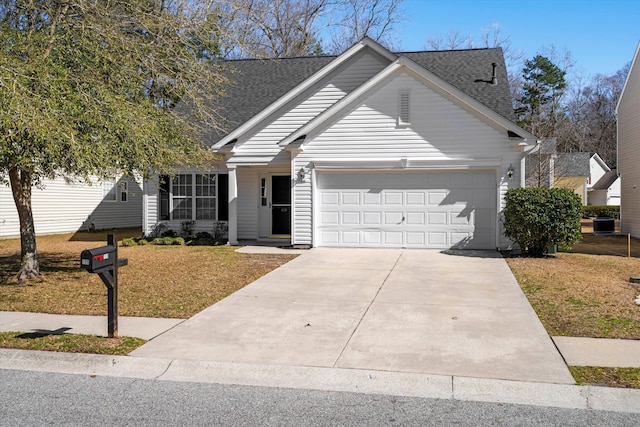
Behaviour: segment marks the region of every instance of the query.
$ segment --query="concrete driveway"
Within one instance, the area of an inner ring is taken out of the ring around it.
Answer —
[[[430,250],[314,248],[156,338],[132,353],[133,356],[278,365],[331,367],[434,374],[572,384],[573,380],[562,358],[525,297],[505,262],[498,253],[489,251],[466,251],[446,253]]]

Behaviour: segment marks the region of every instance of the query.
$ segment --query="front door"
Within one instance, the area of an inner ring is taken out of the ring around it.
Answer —
[[[272,184],[271,189],[271,235],[291,235],[291,175],[275,175],[271,177]]]

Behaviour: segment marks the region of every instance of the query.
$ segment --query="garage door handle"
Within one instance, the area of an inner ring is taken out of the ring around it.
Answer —
[[[402,220],[403,223],[405,221],[405,217],[403,215]]]

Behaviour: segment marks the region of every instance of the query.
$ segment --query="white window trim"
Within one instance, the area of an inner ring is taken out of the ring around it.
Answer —
[[[173,221],[218,221],[220,211],[219,208],[219,172],[212,172],[210,173],[187,173],[177,174],[174,176],[187,175],[191,175],[191,196],[175,196],[174,191],[174,182],[173,177],[170,178],[169,195],[169,206],[170,220]],[[196,191],[197,186],[195,177],[199,175],[211,175],[215,176],[215,196],[199,197],[202,198],[215,199],[215,218],[207,219],[196,219],[197,213],[197,201],[198,197]],[[183,218],[174,218],[174,198],[182,199],[186,199],[190,198],[192,200],[191,209],[191,219]]]
[[[117,182],[115,178],[110,180],[104,180],[102,183],[102,192],[103,190],[102,199],[105,202],[117,202],[118,200]],[[111,198],[111,194],[113,195]]]

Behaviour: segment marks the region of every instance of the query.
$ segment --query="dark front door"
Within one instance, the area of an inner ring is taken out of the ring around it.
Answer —
[[[291,232],[291,176],[287,175],[288,176],[272,176],[271,209],[271,219],[272,223],[271,232],[275,235],[289,235]]]

